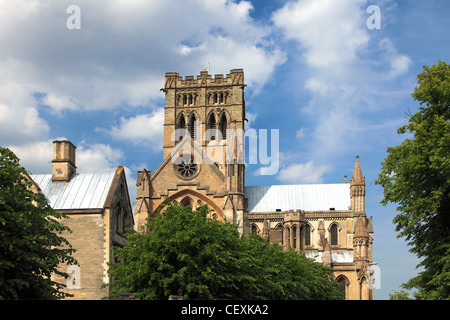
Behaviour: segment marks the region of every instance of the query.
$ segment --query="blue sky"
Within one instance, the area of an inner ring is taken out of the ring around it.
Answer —
[[[395,215],[395,205],[381,206],[382,189],[374,184],[388,147],[400,144],[405,137],[396,135],[396,129],[406,122],[406,111],[415,112],[419,104],[410,97],[423,65],[433,65],[439,60],[449,62],[450,42],[449,3],[445,1],[343,0],[252,1],[192,0],[112,1],[0,0],[0,145],[10,147],[22,160],[22,164],[33,173],[51,172],[52,140],[63,138],[71,140],[77,147],[78,171],[94,171],[125,165],[131,194],[135,194],[136,171],[143,168],[154,171],[162,160],[162,129],[164,97],[162,91],[165,72],[176,71],[182,76],[197,75],[210,63],[210,74],[225,74],[237,67],[245,71],[247,116],[251,129],[279,129],[279,170],[274,175],[260,175],[261,164],[249,165],[246,170],[246,185],[321,183],[342,182],[345,174],[350,178],[358,154],[367,185],[366,212],[374,221],[374,259],[381,270],[381,288],[374,291],[376,299],[388,299],[388,294],[417,273],[415,267],[419,260],[409,252],[405,241],[397,238],[391,221]],[[72,14],[66,10],[71,4],[80,7],[80,29],[69,30],[66,23]],[[375,4],[381,12],[379,29],[369,29],[366,22],[373,14],[366,9]]]

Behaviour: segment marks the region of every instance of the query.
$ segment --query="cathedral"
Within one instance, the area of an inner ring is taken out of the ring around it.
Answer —
[[[225,76],[217,74],[213,77],[204,70],[196,77],[190,76],[182,77],[173,72],[166,73],[164,88],[160,89],[165,93],[163,160],[154,172],[144,169],[137,172],[137,201],[134,214],[135,230],[142,231],[147,219],[155,215],[167,200],[174,201],[194,209],[205,204],[212,208],[211,215],[233,223],[241,233],[253,233],[287,248],[292,248],[321,263],[330,266],[347,300],[373,300],[372,248],[373,236],[372,218],[367,217],[365,211],[365,182],[358,156],[355,162],[353,174],[350,182],[323,184],[253,186],[245,185],[244,137],[245,107],[244,91],[245,87],[243,69],[233,69]]]
[[[108,274],[108,263],[114,260],[113,247],[127,245],[125,230],[130,227],[145,233],[146,220],[156,215],[168,200],[195,209],[206,204],[211,208],[210,215],[220,220],[232,222],[241,234],[252,233],[286,248],[291,248],[322,264],[330,267],[347,300],[373,300],[372,248],[373,236],[372,218],[367,217],[365,211],[365,182],[358,156],[350,182],[323,184],[252,186],[245,185],[245,126],[244,73],[242,69],[234,69],[228,74],[211,76],[204,70],[196,78],[192,76],[180,77],[178,73],[165,73],[165,103],[163,161],[153,172],[144,169],[137,172],[135,209],[131,204],[123,166],[104,172],[77,173],[76,148],[70,141],[53,141],[52,173],[29,175],[34,191],[45,195],[53,209],[70,217],[64,222],[73,231],[65,236],[76,251],[74,256],[80,264],[76,266],[60,266],[71,276],[67,280],[67,292],[73,294],[73,299],[101,299],[108,294],[108,285],[112,280]]]

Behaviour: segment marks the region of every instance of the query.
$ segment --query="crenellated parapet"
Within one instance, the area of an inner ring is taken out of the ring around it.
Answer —
[[[217,74],[213,77],[206,71],[201,71],[197,77],[191,76],[185,76],[184,78],[175,72],[169,72],[165,74],[165,85],[164,89],[171,89],[175,88],[180,89],[184,88],[207,87],[216,87],[236,85],[244,85],[244,74],[243,69],[233,69],[224,78],[223,74]]]

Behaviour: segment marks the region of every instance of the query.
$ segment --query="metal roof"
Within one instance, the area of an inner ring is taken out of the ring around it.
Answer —
[[[316,184],[294,185],[245,186],[245,197],[248,198],[248,208],[249,212],[266,212],[275,211],[280,208],[282,211],[293,210],[318,211],[334,209],[337,210],[348,210],[350,206],[350,183],[342,183],[338,184]]]
[[[51,207],[56,210],[93,209],[103,208],[108,193],[115,174],[115,170],[110,172],[90,173],[77,173],[68,181],[52,181],[52,174],[41,174],[29,175],[39,187],[48,200]]]

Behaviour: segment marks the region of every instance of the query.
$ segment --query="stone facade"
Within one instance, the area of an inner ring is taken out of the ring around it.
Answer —
[[[339,282],[348,300],[373,300],[373,288],[368,284],[373,282],[372,264],[373,232],[372,217],[368,218],[365,213],[364,203],[365,191],[365,184],[358,157],[357,157],[352,180],[349,185],[349,194],[351,206],[346,210],[335,210],[335,209],[315,211],[295,210],[268,212],[253,212],[248,214],[251,232],[255,233],[268,240],[304,253],[308,257],[331,267],[335,277]]]
[[[194,209],[204,204],[209,205],[218,218],[233,222],[241,233],[254,232],[270,241],[292,248],[325,265],[329,265],[349,300],[373,300],[373,291],[368,284],[372,282],[371,272],[373,232],[372,219],[366,216],[364,204],[365,198],[365,183],[359,161],[357,157],[351,182],[344,181],[343,187],[349,192],[342,195],[349,204],[346,208],[329,208],[311,211],[307,208],[290,208],[282,210],[255,211],[248,208],[250,194],[246,194],[245,177],[245,166],[242,160],[244,145],[243,133],[245,117],[244,82],[244,73],[242,69],[233,69],[229,74],[212,76],[203,70],[197,77],[187,76],[183,79],[178,73],[170,72],[165,75],[165,106],[163,161],[153,173],[145,169],[137,172],[137,204],[135,212],[136,230],[142,230],[147,218],[155,215],[167,197],[184,205],[190,205]]]
[[[71,299],[100,300],[108,294],[108,284],[111,280],[107,273],[108,267],[107,263],[113,260],[113,246],[127,246],[127,241],[124,235],[125,229],[134,227],[134,222],[124,169],[121,165],[115,171],[77,174],[75,163],[75,146],[68,141],[54,141],[54,154],[52,174],[36,175],[30,175],[33,185],[33,191],[42,193],[47,197],[52,208],[67,215],[69,218],[61,221],[70,228],[71,232],[62,233],[76,251],[73,256],[78,261],[79,266],[60,265],[61,269],[70,275],[70,279],[55,278],[55,280],[67,285],[65,292],[75,295]]]
[[[245,115],[244,88],[244,74],[242,69],[234,69],[227,76],[217,75],[213,78],[207,72],[203,72],[195,79],[189,76],[183,79],[176,73],[165,73],[165,110],[163,163],[152,173],[145,169],[137,173],[137,205],[135,213],[136,226],[138,230],[145,224],[147,217],[154,215],[167,196],[171,200],[196,207],[207,203],[214,211],[210,214],[234,222],[243,233],[249,228],[247,214],[244,210],[244,165],[238,161],[243,149],[242,136],[236,136],[243,132]],[[230,132],[238,133],[232,137]]]

